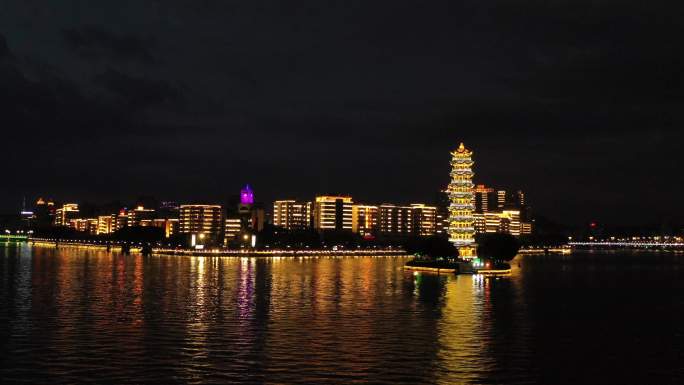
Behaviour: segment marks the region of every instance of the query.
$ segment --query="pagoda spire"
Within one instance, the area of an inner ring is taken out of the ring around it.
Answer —
[[[451,181],[447,189],[447,193],[450,199],[449,214],[449,239],[455,246],[458,249],[460,257],[468,260],[476,257],[476,246],[474,237],[475,233],[473,212],[474,210],[474,185],[472,181],[474,174],[472,170],[473,163],[472,156],[472,152],[461,142],[457,150],[452,153],[452,160]]]

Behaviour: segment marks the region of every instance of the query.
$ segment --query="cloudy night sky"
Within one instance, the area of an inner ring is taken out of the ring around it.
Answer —
[[[0,212],[13,213],[20,209],[22,197],[46,196],[62,201],[105,203],[149,194],[161,200],[221,202],[250,182],[260,201],[287,198],[311,199],[315,193],[344,192],[365,203],[434,201],[448,182],[450,153],[462,141],[475,152],[475,183],[524,190],[535,213],[568,224],[590,221],[637,224],[684,218],[683,179],[684,7],[677,2],[480,0],[411,2],[393,1],[7,1],[0,2],[0,137],[3,164]]]

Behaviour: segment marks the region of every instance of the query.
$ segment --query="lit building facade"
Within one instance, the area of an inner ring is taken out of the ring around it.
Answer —
[[[240,204],[243,205],[250,205],[254,204],[254,193],[248,183],[242,190],[241,188],[240,197]]]
[[[204,239],[203,244],[217,244],[222,237],[224,230],[224,225],[222,213],[222,207],[218,205],[190,204],[190,205],[180,205],[179,233],[184,234],[189,234],[194,236],[198,239]]]
[[[497,191],[497,208],[499,209],[503,209],[506,205],[506,191],[504,190],[501,190]]]
[[[179,223],[179,219],[175,218],[169,218],[165,219],[165,223],[164,230],[166,239],[167,238],[169,238],[179,233],[180,224]]]
[[[380,233],[386,235],[411,236],[428,236],[436,234],[438,225],[437,212],[437,207],[421,204],[412,204],[409,206],[400,206],[389,204],[383,204],[379,206],[379,221],[378,228]]]
[[[519,209],[525,206],[525,196],[524,192],[519,190],[515,191],[497,190],[497,205],[500,210],[506,209],[515,208]]]
[[[382,235],[408,235],[412,233],[413,227],[413,217],[411,208],[407,206],[399,206],[391,204],[383,204],[379,206],[379,230]]]
[[[413,219],[413,234],[421,236],[430,236],[436,234],[437,218],[437,208],[433,206],[428,206],[424,204],[412,204],[411,208]]]
[[[493,188],[482,185],[477,185],[474,190],[474,195],[475,213],[484,213],[497,210],[499,201],[497,192]]]
[[[96,218],[88,218],[87,221],[87,232],[90,234],[95,235],[97,234],[98,226],[98,219]]]
[[[97,221],[97,235],[104,234],[110,234],[117,230],[116,225],[116,214],[111,214],[113,215],[108,215],[98,216]]]
[[[521,232],[520,211],[518,210],[504,210],[502,213],[502,221],[507,228],[504,228],[502,232],[506,232],[512,235],[516,236],[520,236]]]
[[[379,206],[355,204],[352,208],[352,231],[363,236],[371,235],[377,233],[379,222]]]
[[[532,231],[533,227],[531,222],[521,222],[521,227],[520,232],[521,230],[521,235],[528,235],[532,234]]]
[[[449,227],[449,210],[446,208],[438,207],[436,212],[436,216],[435,233],[441,236],[447,236]]]
[[[129,220],[129,218],[128,213],[126,208],[122,208],[116,216],[115,221],[116,221],[115,230],[119,230],[128,226]]]
[[[486,231],[486,214],[484,213],[475,213],[473,214],[474,222],[474,228],[476,233],[485,233]]]
[[[55,213],[55,220],[54,224],[57,226],[69,226],[72,219],[76,219],[79,215],[79,208],[78,204],[72,203],[68,203],[57,209]]]
[[[475,229],[476,233],[507,233],[515,236],[528,235],[532,233],[532,226],[531,222],[525,222],[521,221],[520,210],[504,210],[499,212],[474,213],[475,223]]]
[[[88,219],[80,218],[72,218],[67,225],[67,227],[69,227],[77,231],[82,232],[87,232],[88,230]]]
[[[472,167],[474,163],[472,159],[472,152],[465,148],[462,142],[457,150],[452,153],[452,162],[451,181],[447,189],[450,200],[449,233],[449,239],[459,251],[459,257],[466,259],[473,259],[476,255],[476,246],[474,237],[475,233],[475,219],[473,215],[474,208],[474,185],[472,181],[473,175]]]
[[[242,221],[242,229],[250,233],[257,232],[263,230],[265,219],[265,211],[263,205],[255,202],[255,197],[254,192],[248,184],[241,189],[239,197],[240,197],[237,213]]]
[[[138,206],[131,210],[127,210],[126,214],[128,218],[126,225],[129,226],[142,226],[143,221],[145,221],[145,226],[149,226],[149,221],[155,217],[155,210],[153,209],[146,208],[142,206]]]
[[[68,227],[72,228],[77,231],[95,235],[97,234],[98,224],[98,218],[75,218],[70,220]]]
[[[293,200],[279,200],[274,202],[273,217],[273,225],[290,230],[302,230],[312,227],[311,222],[313,206],[312,202],[300,202]]]
[[[327,195],[325,196],[316,196],[314,204],[314,228],[319,231],[352,231],[352,212],[353,201],[351,196],[333,196]]]
[[[226,245],[238,237],[242,231],[242,222],[240,218],[227,218],[225,221],[225,225],[224,244]]]

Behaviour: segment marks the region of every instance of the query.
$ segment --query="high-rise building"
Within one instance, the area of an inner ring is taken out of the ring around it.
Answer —
[[[474,220],[474,228],[476,233],[485,233],[486,231],[486,218],[487,214],[483,213],[475,213],[473,214]]]
[[[279,200],[274,202],[273,221],[273,225],[290,230],[302,230],[312,227],[311,223],[313,206],[312,202],[300,202],[293,200]]]
[[[484,232],[488,233],[492,233],[507,232],[508,227],[503,220],[504,218],[500,212],[489,212],[484,214],[485,220],[485,227]]]
[[[497,206],[500,210],[507,209],[518,209],[525,206],[525,194],[520,190],[515,191],[497,190]]]
[[[498,190],[497,193],[497,207],[499,210],[503,209],[506,205],[506,199],[507,195],[505,190]]]
[[[175,218],[166,218],[165,221],[164,231],[165,233],[165,237],[168,238],[179,233],[179,219]]]
[[[254,232],[259,232],[263,230],[265,221],[265,209],[261,203],[256,203],[251,206],[249,228]]]
[[[69,226],[72,219],[76,219],[79,215],[79,208],[78,204],[74,203],[67,203],[61,207],[56,210],[55,216],[55,220],[54,224],[57,226]]]
[[[501,232],[506,232],[512,235],[517,236],[521,235],[520,220],[520,210],[505,210],[502,212],[502,216],[508,228]]]
[[[33,210],[36,217],[36,221],[39,225],[43,226],[50,225],[55,223],[56,208],[54,203],[51,199],[46,200],[42,198],[38,198],[36,202]]]
[[[255,202],[254,192],[248,184],[241,189],[239,197],[239,203],[237,207],[237,216],[239,216],[242,222],[242,230],[252,233],[261,231],[263,229],[265,221],[265,212],[263,204]],[[230,217],[236,214],[229,208],[227,213]]]
[[[243,226],[247,226],[249,221],[248,217],[252,216],[251,215],[251,211],[254,203],[254,193],[249,185],[245,185],[240,192],[240,202],[238,206],[238,212],[243,219]]]
[[[532,223],[530,222],[521,222],[521,235],[528,235],[532,234]]]
[[[97,221],[97,229],[96,234],[110,234],[116,231],[116,214],[98,216]]]
[[[505,210],[500,212],[474,213],[475,223],[475,229],[477,233],[507,233],[516,236],[531,234],[532,228],[532,224],[529,222],[525,222],[521,221],[520,212],[519,210]]]
[[[428,206],[424,204],[412,204],[411,208],[413,219],[412,218],[413,225],[412,234],[423,236],[428,236],[436,234],[437,220],[437,208],[433,206]]]
[[[241,188],[240,197],[240,204],[243,205],[250,205],[254,204],[254,193],[248,183],[242,190]]]
[[[477,185],[474,190],[474,195],[475,213],[485,213],[491,211],[495,211],[498,207],[498,199],[497,192],[493,188],[482,185]]]
[[[182,234],[189,234],[196,237],[194,239],[203,239],[202,244],[207,245],[214,245],[218,243],[223,236],[225,226],[222,214],[222,207],[218,205],[194,204],[180,205],[179,232]]]
[[[433,206],[428,206],[424,204],[412,204],[409,206],[399,206],[391,204],[382,204],[379,208],[379,223],[378,227],[381,234],[388,235],[411,236],[427,236],[437,234],[437,208]]]
[[[399,206],[386,203],[379,206],[379,229],[381,234],[388,235],[400,235],[404,236],[412,234],[413,229],[413,218],[412,209],[407,206]]]
[[[149,221],[155,218],[155,210],[139,205],[133,209],[127,211],[128,220],[127,222],[127,226],[141,226],[141,221]]]
[[[242,229],[241,218],[227,218],[225,221],[225,227],[224,244],[226,245],[240,235]]]
[[[435,233],[438,235],[448,235],[449,223],[449,212],[447,208],[438,207],[436,214],[436,218]]]
[[[87,232],[90,234],[95,235],[97,234],[98,226],[98,219],[96,218],[88,218],[87,221]]]
[[[116,216],[116,222],[115,231],[118,230],[122,229],[129,226],[129,220],[130,218],[128,214],[128,210],[126,208],[122,208]]]
[[[379,210],[378,206],[370,205],[354,204],[352,207],[352,231],[363,236],[372,235],[377,231],[379,222]]]
[[[97,234],[98,226],[98,218],[74,218],[69,221],[68,226],[79,232],[85,232],[93,235]]]
[[[451,203],[449,208],[450,212],[449,239],[455,245],[459,252],[459,256],[465,259],[473,259],[476,255],[476,246],[474,238],[475,232],[474,224],[475,220],[473,214],[474,208],[474,196],[473,192],[474,186],[472,182],[473,174],[472,167],[474,163],[472,159],[472,152],[465,148],[462,142],[457,150],[452,153],[452,162],[451,181],[448,187],[448,193]]]
[[[72,218],[67,225],[69,227],[77,231],[82,232],[87,232],[88,230],[88,220],[83,218]]]
[[[351,196],[337,196],[327,195],[325,196],[316,196],[314,204],[314,228],[320,231],[327,231],[331,230],[340,231],[352,231],[352,209],[353,201]]]

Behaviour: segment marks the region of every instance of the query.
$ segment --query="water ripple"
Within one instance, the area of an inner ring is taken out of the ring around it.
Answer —
[[[124,256],[99,250],[0,247],[0,322],[0,378],[3,383],[255,383],[262,384],[433,383],[437,384],[552,383],[681,383],[684,326],[670,316],[684,311],[684,301],[665,298],[660,293],[684,288],[682,261],[660,257],[656,264],[633,256],[626,265],[610,257],[527,257],[516,260],[513,276],[497,280],[475,276],[440,276],[402,271],[405,258],[351,258],[277,259]],[[665,262],[677,268],[662,268]]]

